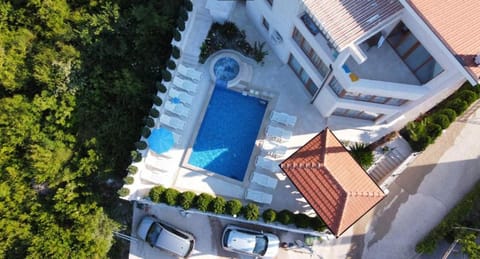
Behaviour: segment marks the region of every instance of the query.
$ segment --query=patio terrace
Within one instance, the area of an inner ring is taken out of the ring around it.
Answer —
[[[180,62],[203,72],[202,78],[198,84],[198,90],[194,95],[194,100],[190,107],[191,111],[183,131],[177,133],[182,137],[176,146],[158,159],[158,167],[167,168],[167,172],[161,175],[158,183],[152,183],[141,179],[141,175],[151,173],[150,169],[145,166],[145,160],[150,159],[155,161],[151,152],[144,152],[146,156],[141,162],[133,164],[139,168],[133,186],[128,186],[132,191],[128,199],[133,200],[143,198],[153,186],[160,184],[183,191],[189,190],[198,193],[204,192],[218,195],[228,198],[236,198],[244,201],[244,193],[248,187],[274,195],[272,204],[261,207],[281,210],[288,209],[295,212],[312,213],[313,211],[293,185],[283,173],[279,172],[275,174],[261,169],[256,169],[262,174],[278,179],[277,189],[272,190],[250,182],[252,172],[255,170],[255,161],[260,152],[260,148],[265,137],[265,130],[270,121],[269,116],[273,110],[297,116],[297,122],[293,128],[289,128],[293,133],[291,139],[281,144],[287,147],[287,152],[285,156],[276,160],[281,162],[319,132],[325,128],[325,120],[310,102],[310,96],[306,91],[301,83],[287,65],[281,63],[272,50],[266,45],[266,50],[270,53],[265,58],[263,66],[245,58],[245,62],[249,62],[253,67],[253,77],[244,90],[246,95],[251,89],[255,92],[272,94],[268,105],[243,183],[209,172],[194,170],[186,164],[204,115],[214,84],[208,72],[210,64],[209,60],[204,64],[197,64],[194,57],[198,57],[199,48],[205,37],[212,22],[208,12],[205,8],[205,0],[195,1],[194,12],[179,45],[182,50],[182,56]],[[235,10],[230,18],[241,30],[245,30],[248,42],[265,41],[250,22],[247,15],[243,4],[239,1]],[[170,83],[169,88],[173,87]],[[193,23],[195,27],[193,32]]]
[[[358,64],[351,56],[346,62],[347,65],[353,73],[357,74],[361,78],[381,81],[419,85],[421,84],[416,77],[393,49],[386,40],[380,48],[374,46],[370,46],[365,42],[360,45],[360,47],[368,57],[364,63]]]

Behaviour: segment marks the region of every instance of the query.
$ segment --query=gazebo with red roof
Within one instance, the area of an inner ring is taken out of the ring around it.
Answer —
[[[354,159],[331,131],[327,127],[280,164],[281,168],[302,195],[335,236],[339,236],[384,198],[385,194],[380,188]]]

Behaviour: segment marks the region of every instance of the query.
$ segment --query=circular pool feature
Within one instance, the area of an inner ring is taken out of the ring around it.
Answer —
[[[239,70],[239,63],[234,59],[230,57],[222,57],[215,62],[214,67],[214,73],[217,79],[227,82],[233,79],[238,76]]]

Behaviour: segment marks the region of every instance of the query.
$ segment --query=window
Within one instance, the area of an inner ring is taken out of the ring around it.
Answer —
[[[334,76],[328,84],[334,93],[340,98],[353,100],[367,102],[383,104],[395,106],[400,106],[406,103],[408,100],[379,96],[366,94],[350,92],[346,91],[339,83]]]
[[[269,31],[269,24],[267,20],[263,17],[262,18],[262,24],[267,31]]]
[[[273,0],[266,0],[269,5],[272,6],[273,6]]]
[[[328,72],[328,67],[322,60],[315,52],[309,43],[304,39],[303,35],[299,32],[297,28],[294,28],[293,32],[292,37],[294,40],[318,71],[322,77],[326,77],[325,76]]]
[[[415,75],[422,84],[426,83],[443,71],[443,69],[435,60],[425,48],[401,21],[393,30],[387,38],[389,43],[404,62]]]
[[[303,21],[304,24],[310,32],[314,35],[315,35],[321,32],[320,30],[311,17],[306,13],[299,18]]]
[[[290,54],[289,60],[288,63],[290,67],[295,73],[309,93],[313,96],[318,89],[318,86],[310,79],[309,75],[305,72],[303,68],[297,60]]]
[[[365,120],[374,121],[375,121],[384,115],[371,112],[354,110],[352,109],[336,108],[334,112],[331,114],[338,116],[347,117]]]

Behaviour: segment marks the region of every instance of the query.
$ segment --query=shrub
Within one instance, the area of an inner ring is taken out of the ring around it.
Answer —
[[[447,116],[450,122],[456,121],[455,120],[457,116],[456,112],[452,109],[448,108],[445,108],[440,110],[439,109],[438,113],[443,114]]]
[[[117,192],[117,193],[120,197],[124,197],[130,194],[130,189],[124,187],[120,189]]]
[[[145,120],[145,122],[146,126],[150,128],[154,127],[155,123],[153,118],[151,117],[147,117]]]
[[[145,138],[148,138],[150,136],[151,132],[151,130],[147,127],[143,127],[141,131],[141,135]]]
[[[192,207],[196,194],[195,193],[190,191],[187,191],[180,194],[179,194],[178,198],[178,202],[181,207],[186,210]]]
[[[177,46],[173,46],[172,49],[172,57],[176,59],[178,59],[180,56],[180,50]]]
[[[310,219],[310,226],[313,230],[318,231],[320,232],[325,230],[326,228],[326,226],[324,222],[318,217],[315,217]]]
[[[138,169],[136,166],[132,165],[131,165],[127,167],[127,171],[131,174],[133,175],[137,173]]]
[[[468,104],[464,100],[457,98],[450,101],[446,103],[447,108],[449,108],[453,109],[456,113],[457,115],[461,115],[468,107]]]
[[[354,145],[350,147],[350,153],[355,160],[363,167],[361,168],[367,169],[373,164],[374,158],[373,152],[372,152],[366,144],[362,143],[355,143]]]
[[[264,57],[267,55],[268,55],[268,51],[263,50],[264,46],[265,46],[265,42],[260,43],[258,42],[254,42],[253,53],[253,57],[256,62],[259,63],[263,64]]]
[[[224,198],[222,197],[215,197],[212,201],[209,206],[209,210],[212,212],[217,213],[215,214],[220,214],[224,213],[225,209],[226,202]]]
[[[191,11],[193,10],[193,5],[191,1],[192,0],[185,0],[184,2],[184,6],[186,10],[190,12]]]
[[[276,218],[276,211],[272,209],[268,209],[263,212],[262,216],[265,222],[271,223],[269,222],[274,222]]]
[[[172,188],[168,188],[162,193],[161,198],[162,202],[163,202],[171,206],[175,206],[177,201],[177,198],[179,194],[179,190],[178,192],[177,190]]]
[[[440,125],[433,123],[428,123],[426,127],[426,129],[427,135],[431,137],[433,142],[437,137],[441,135],[442,131],[442,127]]]
[[[223,23],[223,24],[220,28],[220,33],[221,33],[227,38],[234,38],[240,31],[234,22],[227,21]]]
[[[180,41],[182,37],[181,38],[181,34],[179,30],[178,29],[174,29],[173,32],[173,39],[178,42]],[[177,58],[179,57],[174,57]]]
[[[153,103],[157,106],[161,106],[163,102],[161,98],[156,95],[154,95],[153,98]]]
[[[305,214],[299,213],[294,215],[294,222],[297,227],[301,228],[305,228],[309,227],[311,222],[311,218]]]
[[[163,80],[167,82],[169,82],[171,80],[172,76],[172,74],[167,70],[162,70],[161,72]]]
[[[160,202],[162,195],[162,194],[165,190],[166,189],[162,186],[154,186],[149,192],[149,198],[154,202]]]
[[[292,212],[288,210],[282,210],[277,214],[277,218],[276,220],[281,223],[285,225],[291,224],[293,222],[293,218],[294,216]]]
[[[242,204],[239,200],[235,199],[227,201],[225,208],[225,212],[230,215],[234,216],[239,214],[241,210],[243,205]]]
[[[179,14],[179,18],[183,20],[183,21],[187,21],[188,19],[188,13],[186,9],[184,8],[180,8]]]
[[[123,178],[124,183],[128,185],[133,184],[134,180],[135,179],[131,176],[128,176]]]
[[[243,208],[243,213],[242,213],[247,220],[257,220],[259,217],[259,206],[253,203],[249,203],[248,205]]]
[[[154,118],[158,118],[160,114],[158,110],[157,109],[152,107],[149,114],[150,114],[150,116]]]
[[[195,202],[195,207],[199,210],[204,212],[208,210],[209,206],[209,205],[214,198],[212,195],[205,193],[201,193],[200,195],[196,197]]]
[[[147,147],[148,146],[146,142],[144,141],[137,141],[139,142],[135,142],[135,147],[140,150],[145,150]]]
[[[142,160],[142,156],[141,153],[137,152],[139,151],[133,150],[135,151],[131,151],[131,155],[132,161],[136,162],[140,162]]]
[[[455,97],[465,101],[467,104],[471,104],[472,103],[478,99],[478,96],[476,92],[469,90],[461,90],[456,93],[455,92]]]
[[[155,85],[157,90],[162,93],[165,93],[167,89],[166,86],[159,81],[157,81]]]
[[[179,19],[177,19],[177,24],[176,24],[179,31],[184,31],[185,29],[185,21],[183,20],[179,17]]]
[[[421,135],[417,140],[413,141],[409,141],[409,143],[414,151],[419,152],[419,151],[423,151],[427,146],[433,142],[432,138],[431,137],[426,135]]]
[[[442,129],[447,129],[451,122],[448,116],[444,114],[440,113],[437,113],[432,116],[431,121],[435,124],[439,125]]]
[[[169,59],[171,60],[168,60],[167,65],[168,68],[173,70],[174,69],[176,68],[176,64],[173,60]]]

